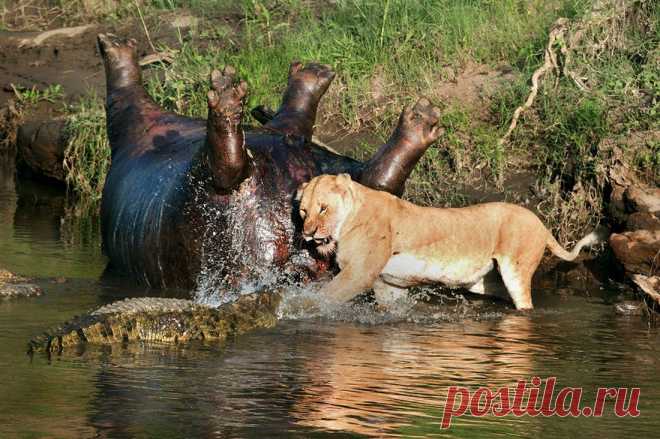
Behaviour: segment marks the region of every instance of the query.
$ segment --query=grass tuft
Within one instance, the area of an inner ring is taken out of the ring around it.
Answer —
[[[110,150],[107,138],[105,112],[100,100],[93,96],[83,99],[77,104],[68,108],[69,116],[67,120],[66,131],[67,144],[63,163],[66,174],[66,182],[69,187],[78,197],[84,205],[93,206],[100,201],[105,178],[110,164]]]

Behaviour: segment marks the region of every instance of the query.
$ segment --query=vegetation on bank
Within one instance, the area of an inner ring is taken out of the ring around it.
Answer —
[[[613,164],[622,162],[640,178],[657,183],[660,175],[658,98],[660,94],[659,9],[655,1],[585,0],[418,0],[339,0],[332,3],[296,0],[259,1],[195,0],[109,1],[117,7],[105,9],[88,0],[58,0],[72,23],[91,14],[107,22],[144,17],[144,33],[170,9],[202,18],[185,33],[176,34],[176,48],[152,41],[158,50],[176,49],[172,65],[153,65],[146,79],[150,94],[163,106],[184,115],[206,117],[207,77],[211,69],[231,63],[249,84],[248,107],[260,104],[276,107],[285,83],[290,60],[316,60],[333,65],[339,74],[324,100],[319,127],[321,133],[366,132],[373,142],[352,145],[348,152],[358,157],[370,156],[377,142],[389,134],[402,107],[423,94],[444,107],[442,140],[426,154],[409,182],[407,196],[420,204],[460,205],[474,200],[461,194],[465,186],[503,193],[506,198],[523,203],[529,197],[564,243],[571,240],[598,222],[604,211]],[[98,199],[108,162],[101,99],[88,99],[67,109],[71,116],[66,164],[71,186],[85,198]],[[526,100],[533,71],[543,63],[549,31],[560,16],[570,19],[569,35],[583,34],[572,48],[568,40],[559,40],[553,50],[558,56],[558,67],[543,77],[537,97],[506,142],[500,142],[515,109]],[[461,72],[473,65],[492,70],[506,68],[514,79],[498,84],[495,92],[474,102],[443,101],[442,85],[461,80]],[[524,171],[537,174],[532,195],[511,192],[507,177]]]

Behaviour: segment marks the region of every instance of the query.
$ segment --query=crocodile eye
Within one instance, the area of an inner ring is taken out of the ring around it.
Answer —
[[[322,205],[320,208],[319,214],[324,214],[327,210],[327,205]]]
[[[305,209],[301,209],[299,213],[300,213],[301,218],[305,218],[307,213]]]

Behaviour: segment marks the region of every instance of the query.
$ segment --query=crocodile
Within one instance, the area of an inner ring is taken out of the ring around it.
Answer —
[[[201,341],[221,341],[257,328],[270,328],[277,324],[277,313],[282,297],[281,291],[271,290],[243,295],[235,301],[216,307],[208,306],[184,299],[146,297],[125,299],[101,307],[93,312],[76,317],[53,329],[32,339],[28,345],[28,353],[40,352],[57,353],[69,348],[87,344],[100,345],[135,342],[172,343],[182,343],[196,340]]]

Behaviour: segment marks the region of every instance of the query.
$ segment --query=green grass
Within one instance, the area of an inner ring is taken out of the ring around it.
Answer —
[[[286,79],[286,70],[292,59],[315,60],[332,65],[338,73],[335,99],[339,105],[336,109],[341,122],[354,129],[360,129],[373,106],[370,81],[377,74],[382,76],[385,83],[393,85],[385,98],[393,101],[385,116],[388,125],[398,113],[402,104],[421,94],[433,94],[434,86],[440,78],[440,68],[447,64],[460,64],[466,61],[523,65],[538,58],[549,24],[560,15],[573,16],[583,8],[583,1],[573,0],[557,1],[558,9],[540,6],[543,2],[505,0],[491,1],[422,1],[391,0],[387,1],[351,0],[338,1],[335,5],[318,8],[312,3],[293,1],[262,2],[254,0],[242,2],[243,21],[239,44],[229,48],[197,50],[193,44],[185,47],[169,74],[169,81],[153,90],[160,96],[160,101],[174,109],[201,116],[206,112],[197,95],[201,95],[210,68],[227,64],[233,64],[250,85],[250,104],[263,103],[276,107]]]
[[[76,194],[81,202],[81,211],[85,211],[89,207],[93,207],[100,199],[105,179],[110,163],[110,150],[107,138],[105,118],[105,112],[100,99],[92,95],[65,109],[69,114],[66,129],[67,144],[64,155],[64,166],[67,184]]]
[[[597,223],[606,212],[607,194],[613,186],[608,173],[625,168],[629,178],[640,179],[652,185],[660,184],[660,147],[657,141],[660,124],[658,116],[660,101],[659,22],[658,5],[643,1],[637,3],[637,14],[628,14],[625,19],[591,29],[571,68],[584,78],[588,89],[582,90],[568,77],[552,77],[543,84],[533,107],[522,119],[510,142],[511,150],[527,152],[528,166],[538,172],[538,188],[545,198],[539,208],[546,221],[563,241],[570,240]],[[493,119],[503,128],[508,125],[513,109],[523,101],[528,91],[528,85],[522,80],[501,90],[492,102]]]
[[[23,90],[19,88],[13,87],[14,94],[19,104],[30,106],[35,105],[41,101],[46,101],[52,103],[56,102],[63,98],[63,87],[59,84],[51,84],[45,90],[40,90],[35,86],[29,89],[25,89]]]

